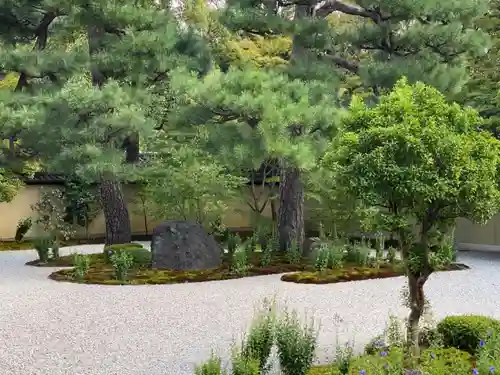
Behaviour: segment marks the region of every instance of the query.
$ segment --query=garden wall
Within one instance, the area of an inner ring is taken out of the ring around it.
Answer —
[[[39,200],[42,189],[57,189],[61,186],[53,185],[26,185],[10,203],[0,203],[0,241],[14,240],[17,225],[19,221],[30,216],[34,218],[35,214],[31,209],[31,205],[33,205]],[[157,225],[158,221],[148,215],[143,206],[138,200],[133,186],[124,187],[124,192],[128,205],[131,222],[132,231],[134,235],[151,234],[152,229]],[[243,202],[236,202],[231,204],[231,208],[223,218],[223,222],[228,228],[242,230],[247,230],[251,228],[251,209]],[[81,227],[77,228],[76,238],[83,239],[87,237],[94,238],[104,238],[105,230],[104,214],[100,212],[95,219],[93,219],[89,226],[88,236],[85,228]],[[41,234],[41,229],[35,225],[31,229],[27,234],[25,238],[29,239]],[[263,213],[265,216],[272,217],[269,203]]]
[[[10,203],[0,203],[0,241],[14,240],[17,223],[22,219],[34,215],[30,206],[39,201],[41,189],[60,188],[56,185],[26,185]],[[457,220],[456,239],[460,250],[500,251],[500,214],[498,214],[484,226],[475,224],[465,219]],[[157,223],[152,217],[144,213],[144,209],[137,199],[133,186],[125,187],[124,191],[129,208],[132,230],[134,235],[150,234]],[[223,219],[224,225],[231,229],[244,230],[250,229],[252,220],[251,209],[244,203],[235,201]],[[102,212],[90,223],[88,237],[93,238],[102,238],[105,233],[104,216]],[[79,227],[77,231],[76,238],[83,239],[87,237],[86,228]],[[26,237],[31,238],[40,234],[40,229],[35,226],[28,233]],[[264,212],[265,216],[272,217],[269,203]]]

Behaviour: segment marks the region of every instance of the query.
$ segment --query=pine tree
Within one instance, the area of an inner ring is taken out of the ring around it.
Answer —
[[[44,46],[30,51],[25,44],[5,47],[2,52],[2,71],[19,72],[24,79],[20,78],[22,89],[12,94],[4,104],[14,113],[8,120],[11,129],[17,129],[23,144],[42,156],[51,168],[63,172],[74,172],[100,183],[101,199],[106,220],[106,244],[130,242],[131,234],[128,211],[120,183],[127,180],[128,169],[123,160],[134,161],[138,158],[138,138],[151,134],[156,124],[148,109],[152,101],[152,88],[167,79],[169,71],[178,66],[196,69],[206,65],[207,57],[199,54],[202,49],[194,36],[182,33],[170,11],[150,2],[120,0],[111,2],[98,0],[90,2],[80,2],[58,6],[41,2],[35,7],[46,11],[38,16],[38,26],[31,35],[37,46]],[[18,23],[24,26],[34,10],[18,2]],[[53,38],[58,41],[71,40],[74,35],[80,36],[72,49],[60,43],[47,48]],[[44,20],[53,18],[51,24],[45,28]],[[124,158],[124,147],[128,154]],[[26,31],[22,36],[30,34]]]
[[[485,47],[488,43],[487,34],[473,28],[472,20],[486,12],[488,0],[462,0],[444,3],[427,0],[359,0],[354,3],[335,0],[317,1],[305,3],[297,1],[251,0],[233,0],[228,2],[226,24],[234,31],[266,36],[275,35],[288,35],[293,38],[292,53],[288,74],[305,80],[327,79],[336,74],[346,77],[357,77],[364,88],[371,91],[375,99],[385,90],[391,88],[400,77],[406,76],[410,82],[422,81],[450,94],[458,92],[467,81],[466,55],[478,56],[486,52]],[[301,181],[301,171],[292,165],[284,164],[280,184],[280,221],[279,225],[283,247],[287,238],[302,239],[304,235],[303,220],[303,185]],[[350,28],[332,28],[332,15],[356,17]],[[295,7],[294,15],[290,17],[289,7]]]
[[[467,84],[465,88],[455,99],[463,104],[471,106],[477,109],[485,121],[481,128],[489,130],[495,137],[500,138],[500,100],[499,96],[500,84],[500,74],[497,67],[500,63],[500,1],[496,0],[492,0],[490,4],[490,11],[485,15],[476,20],[476,25],[484,31],[488,32],[491,38],[492,44],[486,56],[471,59],[471,67],[470,71],[471,79]]]

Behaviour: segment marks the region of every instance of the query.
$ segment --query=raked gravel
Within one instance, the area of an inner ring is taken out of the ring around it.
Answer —
[[[172,285],[120,286],[81,285],[51,281],[47,277],[54,269],[24,266],[25,262],[36,258],[35,250],[34,251],[0,252],[0,375],[192,375],[194,365],[207,358],[212,350],[229,359],[231,345],[248,326],[254,311],[264,298],[276,296],[277,302],[297,311],[304,317],[315,317],[322,327],[319,336],[318,361],[325,362],[332,358],[336,342],[355,341],[355,346],[359,349],[384,328],[389,312],[403,318],[408,312],[401,306],[399,292],[404,283],[404,277],[324,285],[303,285],[281,282],[278,275],[265,276],[226,281]],[[432,304],[435,317],[440,318],[452,314],[477,313],[500,317],[500,254],[467,253],[460,253],[459,261],[471,266],[470,270],[433,274],[426,285],[426,293]],[[102,245],[85,245],[60,249],[62,253],[102,251]]]

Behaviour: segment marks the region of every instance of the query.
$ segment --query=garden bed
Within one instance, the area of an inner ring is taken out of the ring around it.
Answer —
[[[225,280],[256,276],[302,271],[310,269],[307,264],[288,264],[282,258],[277,257],[267,266],[257,266],[259,262],[257,253],[249,269],[244,272],[236,272],[232,270],[228,262],[224,262],[220,267],[206,270],[194,271],[154,270],[149,268],[149,264],[143,263],[135,263],[132,268],[128,270],[126,281],[116,280],[113,266],[105,262],[104,254],[93,254],[90,267],[85,277],[81,280],[77,280],[73,269],[63,269],[52,273],[49,278],[58,281],[64,281],[91,284],[101,284],[116,285],[127,284],[131,285],[150,284],[168,284]],[[57,261],[60,267],[62,263],[66,267],[73,260],[69,262]]]
[[[247,270],[234,271],[229,261],[224,261],[220,267],[206,270],[194,271],[156,270],[150,269],[150,258],[143,258],[133,263],[128,272],[125,280],[116,280],[114,267],[106,259],[104,253],[88,254],[90,265],[84,278],[80,280],[75,277],[74,269],[65,269],[54,272],[49,276],[52,280],[92,284],[100,284],[119,285],[128,284],[132,285],[149,284],[168,284],[226,280],[247,277],[277,274],[284,274],[280,280],[297,283],[318,284],[333,283],[368,279],[404,276],[404,269],[399,262],[393,265],[385,264],[377,268],[365,267],[349,264],[339,269],[330,269],[323,271],[315,271],[313,266],[305,260],[297,264],[289,264],[284,256],[274,256],[266,267],[261,265],[261,253],[254,253]],[[43,267],[74,267],[74,255],[68,255],[43,263],[38,260],[27,262],[27,265]],[[445,271],[467,269],[467,265],[457,264],[453,264],[440,270]]]
[[[323,284],[373,279],[377,279],[404,276],[405,272],[404,267],[400,264],[392,265],[384,265],[378,268],[369,267],[349,266],[339,269],[330,269],[323,271],[304,271],[286,274],[281,277],[282,281],[306,284]],[[469,267],[463,264],[453,263],[436,271],[451,271],[469,269]]]

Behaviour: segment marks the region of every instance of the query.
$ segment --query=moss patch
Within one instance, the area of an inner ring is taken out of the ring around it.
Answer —
[[[405,275],[404,267],[400,264],[396,264],[394,265],[382,265],[379,269],[369,267],[347,266],[341,269],[330,269],[323,271],[305,271],[286,274],[281,277],[282,281],[306,284],[325,284],[352,281],[396,277]],[[454,263],[435,271],[448,271],[468,269],[468,266]]]
[[[30,266],[45,267],[75,267],[73,262],[74,258],[73,254],[69,255],[61,256],[58,259],[50,260],[47,262],[41,262],[39,259],[31,261],[26,262],[25,264]],[[101,253],[96,253],[92,254],[88,254],[91,264],[96,266],[100,266],[105,265],[105,254]]]
[[[77,280],[73,269],[65,269],[54,272],[48,277],[54,280],[92,284],[118,285],[123,284],[133,285],[148,284],[170,284],[181,283],[225,280],[264,275],[311,270],[311,268],[304,262],[300,264],[292,265],[286,263],[283,257],[279,256],[274,257],[269,265],[264,267],[260,266],[260,254],[256,253],[252,258],[250,268],[243,274],[234,272],[231,268],[229,262],[225,261],[220,267],[206,270],[194,271],[156,270],[149,269],[149,262],[136,262],[129,271],[127,280],[123,282],[115,279],[113,267],[107,263],[103,254],[94,254],[95,258],[91,259],[91,264],[86,276],[82,281]],[[64,257],[60,257],[57,266],[65,266],[72,262],[72,258]]]
[[[93,284],[117,285],[126,284],[130,285],[151,284],[169,284],[226,280],[247,277],[284,273],[281,280],[299,283],[322,284],[365,279],[391,277],[404,275],[404,271],[401,265],[390,266],[386,265],[378,269],[351,265],[339,270],[330,270],[323,272],[316,272],[312,266],[304,260],[299,264],[289,265],[283,256],[275,255],[268,266],[260,266],[261,253],[254,253],[247,271],[243,273],[234,272],[231,268],[229,260],[225,260],[220,267],[206,270],[194,271],[156,270],[150,269],[150,258],[145,256],[134,257],[134,263],[128,272],[126,281],[116,280],[113,267],[107,260],[104,253],[90,255],[90,267],[82,282],[76,279],[74,269],[65,269],[54,272],[49,276],[52,280]],[[61,257],[57,260],[51,261],[45,264],[35,263],[37,261],[29,262],[33,265],[55,267],[73,267],[73,255]],[[146,251],[139,249],[133,249],[127,251]],[[462,269],[454,266],[449,269]]]
[[[33,242],[28,241],[18,242],[10,241],[8,242],[0,242],[0,251],[7,251],[26,250],[30,250],[34,249],[34,245]],[[77,244],[77,242],[75,241],[68,241],[60,244],[62,245],[60,246],[71,246]]]

